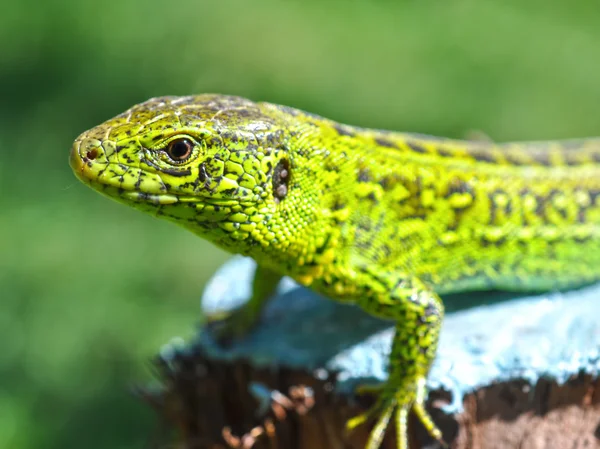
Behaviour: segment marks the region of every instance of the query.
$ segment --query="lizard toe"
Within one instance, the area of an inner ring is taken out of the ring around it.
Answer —
[[[379,449],[381,445],[393,415],[396,429],[397,449],[408,449],[408,415],[412,410],[432,438],[436,440],[442,447],[447,448],[447,443],[443,440],[441,431],[435,424],[426,410],[424,404],[425,389],[424,382],[420,381],[412,388],[391,390],[387,385],[358,387],[359,393],[370,393],[381,391],[379,398],[376,404],[367,411],[347,421],[346,428],[351,430],[377,417],[364,449]]]

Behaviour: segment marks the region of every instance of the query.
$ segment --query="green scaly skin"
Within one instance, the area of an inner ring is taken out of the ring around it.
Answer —
[[[438,294],[478,289],[544,290],[585,284],[600,278],[600,139],[548,142],[496,144],[488,142],[470,142],[358,128],[341,124],[291,108],[222,95],[153,98],[82,134],[72,147],[70,162],[75,174],[84,182],[105,195],[136,208],[174,222],[232,252],[252,256],[259,264],[250,305],[232,318],[228,331],[251,327],[280,275],[287,275],[335,300],[359,304],[368,313],[396,321],[396,331],[390,359],[390,375],[375,409],[380,413],[366,449],[378,448],[390,419],[396,422],[399,448],[407,448],[406,427],[408,412],[414,411],[433,437],[441,441],[441,434],[424,409],[425,380],[435,354],[444,309]],[[367,419],[363,415],[349,422],[351,428]]]

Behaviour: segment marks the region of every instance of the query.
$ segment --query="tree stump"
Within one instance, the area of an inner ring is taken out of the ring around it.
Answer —
[[[161,358],[156,364],[165,389],[152,397],[152,403],[177,434],[175,447],[183,449],[215,449],[238,448],[269,449],[363,449],[370,427],[366,425],[348,433],[343,425],[347,419],[366,410],[374,402],[372,397],[350,398],[335,394],[335,374],[322,379],[303,371],[285,368],[256,368],[244,361],[233,363],[207,359],[201,352],[182,352],[167,361]],[[542,378],[533,388],[525,380],[505,382],[482,388],[464,397],[464,412],[448,415],[437,407],[448,402],[448,392],[431,391],[428,408],[453,449],[566,448],[600,448],[600,380],[589,375],[581,375],[562,385]],[[413,418],[410,423],[411,447],[439,447]],[[383,448],[396,449],[393,432],[388,432]],[[265,388],[253,395],[251,385],[256,389]]]
[[[365,424],[351,432],[344,430],[346,420],[369,409],[375,397],[354,394],[356,384],[385,382],[392,325],[368,316],[355,307],[337,304],[286,281],[265,311],[259,325],[250,335],[226,348],[219,346],[204,328],[194,342],[185,346],[167,346],[155,363],[163,387],[158,391],[143,393],[175,432],[174,448],[189,449],[243,448],[248,449],[363,449],[370,426]],[[600,285],[567,293],[520,297],[512,295],[483,293],[444,298],[448,313],[442,333],[438,358],[430,373],[428,409],[452,448],[487,449],[600,448],[600,312]],[[229,307],[248,295],[253,263],[237,257],[217,274],[205,292],[202,307],[210,312]],[[438,448],[413,416],[409,425],[411,448]],[[395,449],[394,431],[390,429],[382,447]]]

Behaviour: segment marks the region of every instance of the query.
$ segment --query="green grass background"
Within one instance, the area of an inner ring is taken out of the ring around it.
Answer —
[[[221,92],[291,105],[352,124],[461,137],[471,130],[480,130],[497,140],[562,138],[600,134],[600,6],[596,0],[567,2],[514,0],[387,1],[206,1],[110,0],[94,2],[24,0],[3,4],[0,24],[0,447],[10,449],[143,448],[157,428],[153,413],[128,394],[128,387],[151,379],[148,361],[172,336],[190,337],[199,318],[198,302],[204,283],[227,255],[181,229],[146,216],[105,199],[77,182],[66,163],[70,144],[80,132],[149,97],[158,95]]]

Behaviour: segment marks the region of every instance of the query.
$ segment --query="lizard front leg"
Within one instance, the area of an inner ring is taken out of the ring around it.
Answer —
[[[366,449],[376,449],[380,447],[389,421],[394,417],[397,433],[398,449],[408,449],[407,426],[408,412],[413,411],[432,437],[444,444],[442,440],[442,435],[425,409],[424,403],[426,396],[426,378],[436,353],[438,338],[442,322],[444,311],[441,299],[419,280],[407,275],[388,273],[368,273],[371,286],[358,303],[370,314],[397,321],[390,357],[389,380],[382,386],[379,400],[372,410],[349,421],[348,427],[353,428],[367,420],[375,412],[379,413],[379,417],[368,439]]]
[[[216,334],[220,339],[240,338],[246,334],[258,323],[261,313],[269,299],[274,293],[282,275],[260,265],[257,265],[252,284],[252,295],[248,301],[242,306],[232,311],[214,314],[207,317],[208,321]]]

